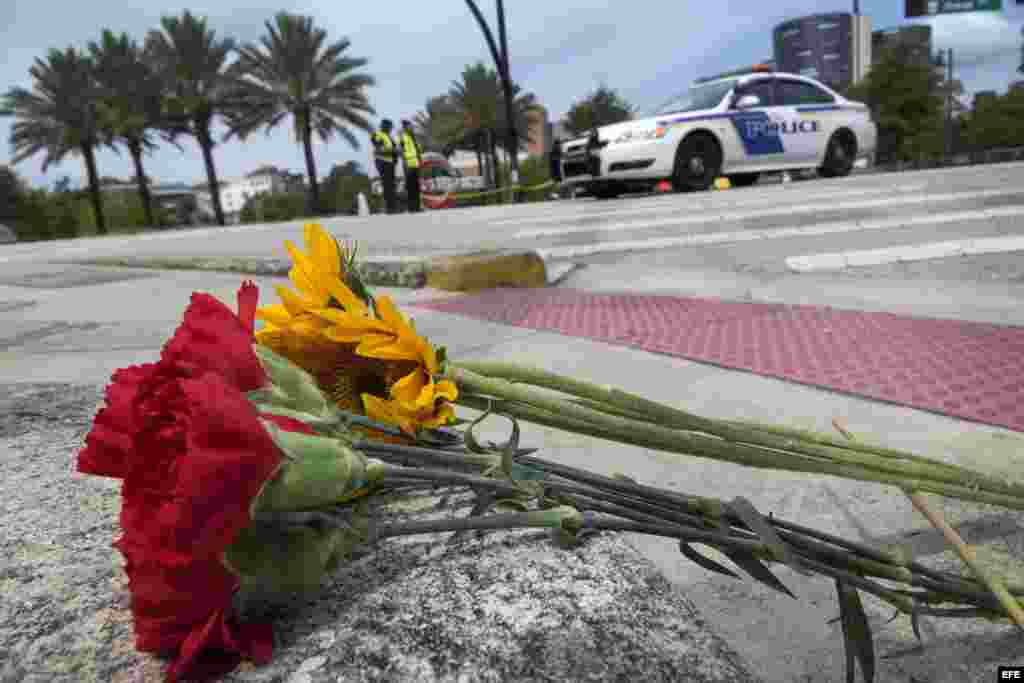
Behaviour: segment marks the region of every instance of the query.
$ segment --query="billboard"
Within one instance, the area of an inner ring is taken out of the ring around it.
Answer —
[[[946,14],[966,12],[987,11],[1002,11],[1002,0],[905,0],[905,14],[906,18],[925,17]],[[1017,0],[1017,4],[1021,4],[1022,0]]]

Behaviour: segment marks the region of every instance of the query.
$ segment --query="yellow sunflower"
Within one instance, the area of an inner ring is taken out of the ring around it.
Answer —
[[[436,351],[426,339],[419,336],[387,295],[374,298],[372,308],[346,285],[348,252],[317,224],[306,224],[304,236],[308,253],[302,252],[289,242],[284,243],[294,261],[289,276],[299,293],[284,287],[277,288],[283,303],[258,309],[256,316],[267,324],[256,335],[256,340],[310,372],[324,391],[342,408],[354,412],[363,412],[372,419],[396,425],[411,436],[418,429],[446,425],[454,416],[449,402],[457,398],[457,388],[449,381],[433,382],[440,369]]]

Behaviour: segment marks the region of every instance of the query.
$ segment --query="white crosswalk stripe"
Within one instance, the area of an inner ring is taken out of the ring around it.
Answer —
[[[849,211],[863,209],[890,208],[899,206],[937,204],[945,202],[969,201],[1019,195],[1024,196],[1024,191],[1019,188],[1007,188],[967,192],[906,195],[845,202],[832,200],[819,203],[765,207],[757,210],[725,212],[708,211],[686,216],[673,216],[666,218],[642,221],[616,222],[597,225],[575,225],[557,228],[543,228],[518,231],[512,236],[517,239],[528,239],[572,234],[577,233],[626,231],[667,226],[678,226],[731,221],[741,221],[759,218],[805,214],[827,211]]]
[[[648,198],[640,205],[622,209],[610,208],[606,205],[599,205],[603,210],[597,211],[592,207],[596,205],[581,202],[575,216],[564,210],[553,216],[535,217],[521,217],[489,221],[490,225],[498,226],[524,224],[537,225],[551,223],[562,223],[576,218],[585,219],[598,215],[603,217],[639,215],[653,213],[666,212],[666,204],[671,204],[672,208],[701,209],[720,208],[724,205],[733,208],[740,208],[777,205],[781,202],[778,194],[764,195],[752,198],[748,195],[742,195],[743,199],[729,200],[725,198],[719,199],[700,198],[694,195],[688,195],[685,207],[679,206],[678,197],[672,196]],[[830,189],[801,192],[798,196],[804,202],[815,199],[828,200],[861,196],[879,196],[882,192],[878,189],[858,189],[840,190],[834,187]],[[885,193],[900,194],[919,191],[927,187],[922,183],[900,185],[885,189]],[[780,193],[786,191],[779,186],[772,189]]]
[[[605,242],[536,249],[543,258],[552,260],[569,259],[606,253],[662,249],[670,247],[701,246],[771,239],[815,236],[820,235],[901,228],[920,225],[967,222],[1013,216],[1024,216],[1024,206],[1012,206],[983,210],[959,211],[904,217],[846,222],[825,223],[796,227],[761,230],[749,230],[705,233],[671,237]],[[1018,242],[1006,242],[1008,246]]]

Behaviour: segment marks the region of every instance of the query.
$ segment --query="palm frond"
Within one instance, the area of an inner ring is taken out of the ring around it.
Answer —
[[[281,12],[265,24],[266,32],[257,43],[243,46],[238,51],[239,59],[230,72],[232,83],[232,104],[228,122],[233,134],[242,137],[261,127],[274,128],[288,113],[294,117],[297,130],[304,125],[304,112],[309,112],[309,127],[324,141],[336,133],[355,148],[360,143],[350,128],[371,132],[373,127],[366,117],[375,113],[366,96],[366,89],[376,84],[371,75],[358,71],[368,64],[368,59],[345,55],[351,43],[346,37],[327,45],[327,32],[315,26],[311,17]]]

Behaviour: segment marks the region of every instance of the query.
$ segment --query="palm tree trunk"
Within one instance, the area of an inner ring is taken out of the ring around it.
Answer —
[[[85,161],[89,186],[89,192],[97,227],[98,234],[103,235],[108,234],[103,208],[102,198],[100,188],[94,153],[92,145],[87,143],[82,145],[82,153]]]
[[[137,184],[147,223],[150,226],[157,226],[158,224],[154,217],[152,202],[142,162],[142,150],[141,143],[136,140],[128,142],[128,147],[134,163]]]
[[[222,208],[218,182],[212,154],[213,141],[210,135],[208,122],[201,124],[197,122],[196,126],[197,132],[197,139],[202,151],[208,180],[208,188],[211,194],[211,200],[214,210],[217,224],[222,227],[226,225],[224,213]]]
[[[321,214],[319,188],[317,182],[317,178],[315,164],[312,147],[312,135],[311,126],[310,113],[307,109],[302,116],[301,126],[302,142],[303,142],[309,187],[309,193],[310,211],[313,216],[317,216]]]
[[[492,132],[488,129],[488,136],[489,150],[492,161],[492,166],[494,181],[494,189],[500,189],[501,185],[499,170],[499,162],[497,154],[497,146],[495,138]]]

